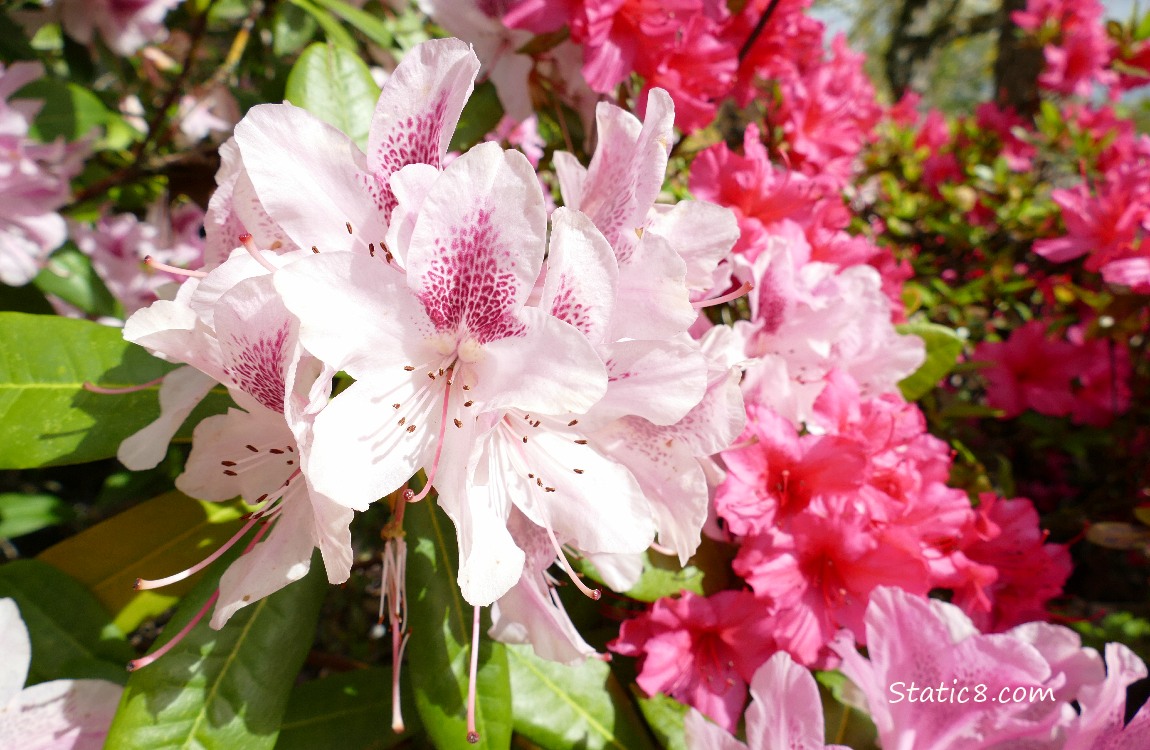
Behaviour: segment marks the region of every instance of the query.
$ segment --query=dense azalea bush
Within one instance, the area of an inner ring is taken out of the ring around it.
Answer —
[[[829,39],[802,0],[392,2],[188,0],[19,2],[0,11],[0,469],[0,747],[53,747],[628,747],[1141,748],[1150,744],[1145,678],[1150,425],[1150,141],[1127,115],[1120,94],[1150,82],[1150,22],[1107,23],[1096,0],[1033,0],[1012,19],[1028,44],[1043,48],[1042,105],[1032,114],[991,103],[947,116],[916,100],[882,103],[844,39]]]

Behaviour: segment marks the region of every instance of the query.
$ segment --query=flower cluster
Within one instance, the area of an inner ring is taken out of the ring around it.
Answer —
[[[44,75],[40,63],[18,62],[7,66],[0,65],[0,207],[0,283],[16,286],[26,284],[36,275],[50,252],[63,243],[67,234],[65,220],[56,212],[70,197],[69,179],[79,172],[85,148],[83,144],[65,144],[62,140],[51,144],[39,143],[28,135],[41,102],[12,98],[21,88]]]
[[[424,43],[404,60],[385,85],[375,112],[366,156],[340,131],[289,104],[257,106],[238,126],[207,215],[207,265],[181,286],[175,300],[157,302],[129,319],[124,336],[169,359],[192,365],[168,375],[161,390],[162,418],[120,447],[128,466],[153,466],[178,422],[215,382],[226,384],[240,408],[200,422],[179,488],[193,497],[217,501],[242,494],[269,535],[233,564],[222,579],[212,624],[305,574],[313,548],[321,549],[331,582],[346,581],[352,556],[347,528],[353,513],[401,489],[421,469],[428,476],[419,500],[434,486],[440,504],[457,525],[461,593],[474,606],[494,605],[493,631],[510,640],[530,640],[542,656],[576,662],[593,651],[571,627],[543,572],[556,560],[569,569],[563,547],[591,558],[610,583],[624,589],[634,581],[634,559],[657,538],[685,561],[695,552],[709,503],[702,459],[728,446],[743,428],[738,372],[686,332],[699,316],[691,294],[709,290],[716,265],[736,238],[735,222],[720,209],[703,203],[656,204],[672,137],[673,105],[664,91],[652,90],[644,122],[609,104],[598,109],[599,147],[587,168],[566,154],[556,155],[565,206],[549,214],[534,170],[523,155],[486,142],[447,162],[446,146],[480,65],[473,53],[456,39]],[[355,380],[329,401],[332,377],[339,370]],[[242,238],[231,253],[228,237]]]

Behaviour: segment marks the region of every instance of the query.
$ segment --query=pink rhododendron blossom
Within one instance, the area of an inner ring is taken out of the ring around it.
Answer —
[[[623,622],[619,637],[609,645],[612,650],[622,655],[642,657],[637,683],[649,695],[663,692],[698,709],[728,731],[733,731],[746,701],[747,687],[757,669],[776,648],[774,644],[775,625],[761,602],[748,592],[723,591],[708,598],[685,591],[679,599],[660,599],[647,614]]]
[[[1095,650],[1081,647],[1079,636],[1066,628],[1034,622],[997,635],[982,635],[955,605],[921,598],[895,588],[881,588],[874,592],[866,617],[868,659],[859,655],[848,637],[837,640],[832,646],[843,659],[841,670],[860,689],[884,747],[953,749],[994,747],[1085,748],[1103,727],[1114,736],[1120,733],[1125,684],[1145,674],[1145,668],[1124,649],[1106,652],[1110,675],[1104,678],[1102,660]],[[1020,701],[1001,698],[1020,688],[1035,698]],[[1129,737],[1145,731],[1142,720]],[[1081,717],[1070,702],[1077,701],[1082,708]],[[984,700],[978,701],[975,692],[981,689]]]
[[[41,77],[44,69],[39,63],[18,62],[6,67],[0,64],[0,282],[13,286],[24,285],[34,278],[51,251],[61,245],[66,237],[66,222],[56,211],[70,199],[69,179],[80,171],[80,158],[87,148],[82,144],[65,145],[61,140],[51,145],[36,143],[28,138],[29,129],[41,103],[27,100],[11,100],[12,95],[26,84]]]
[[[161,40],[167,35],[163,21],[168,12],[177,6],[181,0],[59,0],[58,8],[65,31],[72,37],[83,44],[91,43],[96,31],[113,51],[121,55],[130,55],[146,44]]]
[[[772,603],[771,610],[779,621],[774,634],[777,644],[803,665],[825,664],[829,656],[824,649],[841,627],[851,630],[863,642],[863,617],[872,591],[879,586],[898,586],[903,590],[924,594],[930,589],[929,570],[916,544],[893,529],[885,533],[881,528],[875,529],[869,516],[841,497],[815,498],[808,510],[795,516],[786,524],[745,540],[733,564],[734,571],[747,580],[757,595]]]
[[[23,688],[31,661],[31,645],[28,632],[15,601],[4,597],[0,602],[0,651],[4,656],[0,669],[0,746],[25,750],[99,750],[104,747],[105,738],[119,703],[122,690],[120,685],[101,679],[55,680]]]
[[[123,307],[125,317],[155,301],[163,287],[183,278],[146,266],[143,260],[148,257],[163,264],[178,267],[196,267],[202,265],[203,243],[199,233],[204,213],[193,203],[183,203],[164,217],[159,210],[153,212],[156,221],[142,221],[132,214],[104,215],[92,227],[74,222],[71,227],[72,237],[78,248],[91,258],[93,268],[115,298]]]
[[[746,712],[747,743],[740,742],[694,709],[688,711],[685,721],[685,740],[689,750],[774,750],[779,747],[794,750],[821,750],[825,748],[846,750],[846,746],[825,744],[824,719],[820,694],[813,675],[806,669],[798,665],[783,651],[772,656],[753,676],[750,689],[752,700]]]
[[[1012,12],[1012,20],[1026,31],[1035,32],[1049,26],[1056,30],[1058,42],[1044,46],[1046,66],[1039,78],[1040,85],[1058,93],[1088,96],[1095,81],[1106,86],[1117,81],[1115,74],[1107,69],[1112,45],[1101,22],[1104,11],[1103,4],[1097,0],[1030,0],[1024,10]]]
[[[1112,358],[1108,342],[1102,340],[1084,341],[1080,330],[1075,335],[1074,341],[1048,336],[1045,322],[1036,319],[1016,328],[1007,342],[982,342],[974,350],[973,359],[995,363],[983,373],[987,382],[987,400],[992,407],[1002,409],[1006,418],[1015,417],[1028,408],[1050,416],[1070,416],[1074,421],[1104,426],[1129,406],[1129,359],[1124,347],[1116,345]]]
[[[1066,545],[1046,543],[1046,534],[1039,525],[1038,515],[1030,501],[1024,498],[1002,499],[990,493],[981,493],[978,514],[988,528],[980,537],[975,537],[963,545],[962,551],[969,559],[992,567],[997,573],[994,580],[977,594],[969,589],[958,589],[953,601],[967,613],[978,628],[985,632],[999,632],[1025,622],[1046,619],[1046,603],[1060,594],[1073,566]],[[975,600],[980,597],[989,598],[988,607]]]

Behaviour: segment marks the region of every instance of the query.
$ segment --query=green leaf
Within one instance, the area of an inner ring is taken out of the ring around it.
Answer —
[[[330,676],[304,683],[292,690],[275,750],[312,750],[330,745],[332,737],[338,737],[341,750],[386,750],[420,733],[422,729],[406,681],[401,688],[402,711],[407,730],[399,736],[390,730],[392,673],[390,668],[370,668]]]
[[[88,462],[114,456],[121,441],[158,417],[157,385],[132,393],[116,395],[97,394],[84,390],[85,381],[112,388],[133,386],[155,380],[175,367],[150,355],[142,348],[124,341],[121,330],[82,320],[16,313],[0,313],[0,469],[25,468]],[[189,420],[225,410],[230,399],[223,393],[210,395]]]
[[[311,646],[326,585],[323,566],[316,555],[309,575],[272,595],[239,610],[220,631],[209,628],[207,615],[178,644],[155,662],[132,672],[107,738],[106,746],[124,750],[148,750],[172,747],[209,750],[240,748],[251,750],[274,747],[292,686]],[[226,565],[225,560],[185,598],[160,639],[166,643],[188,623],[209,599]]]
[[[649,726],[659,740],[660,745],[668,750],[687,750],[684,737],[684,720],[688,710],[687,706],[662,693],[649,697],[637,695],[640,709]]]
[[[93,268],[89,258],[74,246],[67,245],[52,256],[33,282],[43,293],[53,295],[78,308],[88,315],[101,316],[115,316],[117,312],[117,302]]]
[[[178,492],[171,492],[147,501],[71,537],[41,553],[39,558],[70,574],[87,586],[99,601],[113,613],[117,626],[127,632],[135,629],[142,622],[167,610],[196,583],[196,577],[155,590],[136,591],[133,587],[137,578],[158,578],[173,574],[201,561],[221,546],[241,527],[239,504],[210,503],[189,498]]]
[[[283,57],[294,54],[304,47],[314,36],[318,28],[315,18],[294,4],[280,4],[276,8],[273,20],[273,52],[278,57]]]
[[[108,110],[94,94],[78,85],[48,78],[42,78],[25,85],[13,97],[19,99],[41,100],[43,104],[29,131],[30,137],[45,142],[61,137],[68,141],[74,141],[86,136],[95,128],[102,127],[108,116]]]
[[[310,14],[323,30],[328,42],[334,45],[349,51],[355,50],[357,46],[353,38],[332,15],[329,11],[316,5],[312,0],[290,0],[290,2]]]
[[[421,720],[436,747],[446,750],[453,748],[509,748],[511,739],[512,710],[506,648],[485,638],[480,641],[477,689],[476,727],[480,737],[479,746],[467,743],[465,713],[467,696],[473,608],[462,597],[456,581],[457,561],[457,541],[451,522],[433,501],[428,500],[408,506],[405,525],[409,547],[407,580],[415,585],[408,592],[409,618],[412,628],[407,667]],[[485,633],[490,624],[484,621],[479,627]]]
[[[14,538],[67,521],[72,517],[71,506],[65,504],[56,496],[45,494],[2,493],[0,497],[0,538]]]
[[[449,145],[452,150],[465,151],[480,141],[497,126],[504,112],[494,85],[488,80],[475,87],[474,91],[462,110],[458,125]]]
[[[507,646],[510,670],[515,731],[543,748],[617,748],[624,750],[654,747],[641,719],[632,706],[625,692],[606,663],[592,658],[577,666],[569,666],[541,659],[535,655],[531,646]]]
[[[122,632],[111,623],[109,615],[80,583],[48,564],[37,560],[17,560],[0,566],[0,596],[15,599],[30,635],[33,654],[27,684],[65,678],[103,678],[123,683],[126,678],[124,666],[133,654]]]
[[[356,53],[330,44],[314,43],[307,48],[293,67],[288,77],[285,96],[291,102],[303,108],[341,130],[362,147],[366,145],[372,116],[380,91],[366,65]]]
[[[926,347],[926,357],[924,363],[913,373],[898,383],[906,401],[915,401],[927,394],[952,370],[963,347],[962,339],[953,330],[943,326],[927,322],[912,322],[897,327],[900,333],[918,336],[923,339]]]
[[[387,49],[393,46],[394,42],[393,36],[383,20],[361,9],[340,0],[311,0],[317,5],[321,6],[342,18],[352,26],[361,32],[373,42],[382,48]]]

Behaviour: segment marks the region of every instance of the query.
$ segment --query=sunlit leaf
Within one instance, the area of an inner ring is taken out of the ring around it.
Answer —
[[[684,738],[684,721],[688,707],[668,696],[660,694],[650,697],[643,696],[635,690],[640,709],[649,726],[656,736],[661,746],[669,750],[687,750]]]
[[[340,750],[385,750],[418,735],[422,729],[406,681],[402,682],[401,693],[405,731],[398,735],[390,730],[392,673],[390,668],[371,668],[333,675],[299,685],[292,691],[275,750],[310,750],[327,746],[338,735]]]
[[[73,246],[68,245],[54,253],[33,282],[43,293],[52,295],[78,308],[88,315],[111,316],[116,314],[116,301],[95,271],[88,257]]]
[[[515,731],[544,748],[617,748],[624,750],[655,747],[641,720],[607,663],[592,658],[577,666],[568,666],[541,659],[534,654],[531,646],[507,646],[510,669]]]
[[[357,7],[341,0],[310,0],[316,4],[324,8],[343,19],[377,45],[385,49],[390,48],[394,41],[392,34],[383,20]]]
[[[916,401],[931,391],[953,368],[962,349],[962,341],[954,331],[943,326],[927,322],[913,322],[898,327],[899,333],[920,336],[926,345],[926,357],[924,363],[912,374],[900,381],[899,386],[904,397],[909,401]]]
[[[157,359],[138,346],[124,341],[120,330],[88,321],[52,316],[0,313],[0,469],[82,463],[114,456],[121,441],[158,417],[157,385],[132,393],[108,396],[84,390],[85,381],[112,388],[133,386],[155,380],[172,369],[174,365]],[[230,401],[225,394],[211,395],[192,416],[190,423],[204,415],[222,412]]]
[[[326,38],[329,43],[349,51],[354,50],[357,46],[355,40],[351,35],[329,11],[321,7],[311,0],[288,0],[293,4],[310,14],[323,30]]]
[[[49,78],[42,78],[25,85],[14,98],[37,100],[44,102],[29,130],[29,135],[34,139],[46,142],[62,137],[70,142],[84,137],[104,124],[109,112],[99,98],[79,85]]]
[[[133,585],[137,578],[160,578],[183,570],[207,557],[239,530],[241,512],[237,505],[205,502],[191,499],[177,492],[171,492],[140,504],[67,539],[43,552],[39,558],[69,573],[88,587],[100,602],[114,614],[116,624],[125,631],[133,630],[144,620],[164,612],[192,587],[197,579],[186,580],[156,590],[134,591]]]
[[[124,666],[133,654],[121,630],[111,623],[107,612],[80,583],[45,562],[34,560],[17,560],[0,566],[0,597],[10,597],[16,601],[29,632],[32,646],[32,659],[28,679],[29,684],[64,678],[103,678],[123,683],[127,677]]]
[[[309,46],[294,65],[288,77],[285,95],[288,101],[307,110],[345,133],[363,148],[366,144],[371,120],[380,91],[363,60],[353,51],[330,44],[315,43]]]
[[[466,709],[473,609],[462,597],[456,582],[457,562],[457,541],[451,522],[433,501],[424,501],[407,507],[405,523],[409,548],[407,572],[411,635],[405,667],[412,683],[421,720],[436,747],[446,750],[478,747],[467,742]],[[506,647],[483,637],[479,651],[476,722],[482,748],[506,748],[510,746],[512,715]],[[481,632],[486,632],[490,622],[480,623]]]
[[[41,494],[2,493],[0,497],[0,538],[13,538],[64,522],[72,517],[71,508],[54,495]]]
[[[210,629],[206,615],[178,644],[156,661],[131,673],[105,746],[119,750],[148,750],[177,747],[210,750],[257,750],[274,747],[290,692],[312,642],[326,583],[322,565],[316,557],[309,575],[273,595],[240,609],[220,631]],[[191,620],[209,599],[225,566],[218,563],[184,600],[159,640],[166,643]]]

